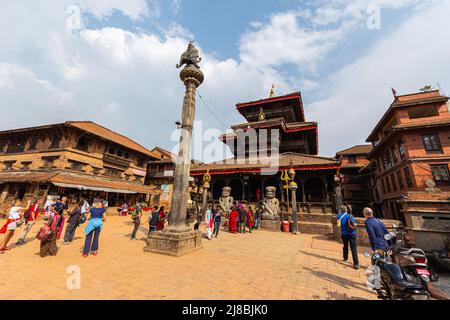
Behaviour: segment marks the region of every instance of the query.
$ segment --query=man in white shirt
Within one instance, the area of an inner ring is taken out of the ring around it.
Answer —
[[[21,201],[17,199],[14,204],[10,209],[8,219],[4,226],[0,229],[0,233],[6,234],[0,243],[0,253],[4,253],[4,251],[11,250],[6,246],[14,234],[15,231],[20,224],[21,214],[28,210],[30,206],[31,200],[28,200],[27,207],[20,207]]]

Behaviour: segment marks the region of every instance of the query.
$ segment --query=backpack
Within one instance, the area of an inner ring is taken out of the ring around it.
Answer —
[[[356,230],[357,229],[357,225],[353,220],[354,217],[351,215],[350,215],[347,221],[347,225],[346,226],[348,231],[351,232]]]
[[[342,224],[341,220],[349,213],[344,213],[346,214],[343,214],[341,218],[337,220],[337,227],[339,227],[340,228]]]

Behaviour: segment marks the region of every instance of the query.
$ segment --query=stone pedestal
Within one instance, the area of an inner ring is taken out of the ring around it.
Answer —
[[[260,224],[260,228],[263,230],[272,231],[281,231],[281,221],[279,220],[262,220]]]
[[[179,230],[175,229],[170,229],[158,232],[151,233],[150,237],[147,240],[147,245],[144,249],[145,252],[148,252],[172,256],[179,257],[202,248],[202,233],[199,231],[194,231],[190,229]]]

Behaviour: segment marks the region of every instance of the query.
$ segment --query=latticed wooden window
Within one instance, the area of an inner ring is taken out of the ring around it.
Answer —
[[[442,149],[439,137],[437,134],[434,134],[430,135],[426,135],[422,137],[424,146],[426,151],[435,151],[442,152]]]
[[[431,167],[434,179],[437,185],[445,185],[450,183],[450,178],[449,169],[447,165],[433,165]]]
[[[412,176],[411,171],[409,167],[406,167],[402,170],[404,170],[404,173],[408,188],[412,188],[414,186]]]
[[[397,178],[399,186],[399,189],[402,190],[404,189],[404,186],[402,176],[401,171],[399,171],[395,174],[397,174]]]

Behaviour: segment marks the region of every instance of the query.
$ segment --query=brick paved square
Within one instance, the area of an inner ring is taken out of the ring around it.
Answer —
[[[39,221],[30,234],[26,245],[21,247],[12,246],[11,250],[0,256],[3,273],[0,299],[193,299],[209,300],[224,299],[376,299],[375,295],[365,287],[365,277],[364,272],[369,260],[361,255],[361,270],[351,269],[351,264],[342,262],[339,244],[319,236],[301,234],[297,235],[263,231],[256,231],[251,234],[232,234],[221,232],[218,239],[203,240],[203,250],[178,258],[143,252],[144,240],[148,230],[146,225],[141,225],[138,237],[141,241],[131,241],[129,237],[132,230],[131,218],[114,216],[108,218],[102,230],[99,255],[82,258],[81,251],[84,241],[84,226],[77,230],[75,241],[70,246],[63,246],[62,241],[58,241],[59,251],[56,257],[39,258],[39,241],[32,239],[43,222]],[[69,276],[66,269],[70,266],[79,266],[81,271],[81,288],[77,290],[68,290],[66,283]],[[15,243],[17,232],[11,243]]]

